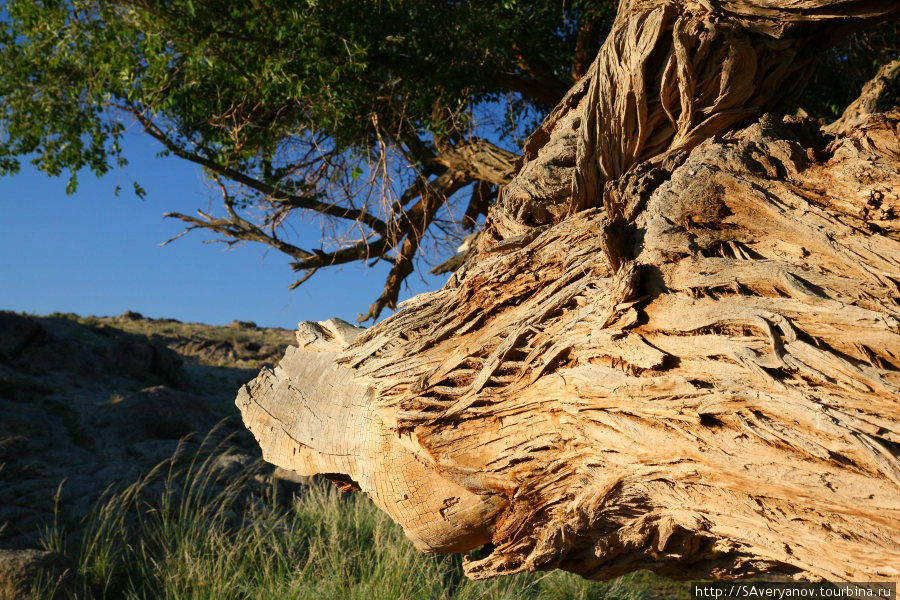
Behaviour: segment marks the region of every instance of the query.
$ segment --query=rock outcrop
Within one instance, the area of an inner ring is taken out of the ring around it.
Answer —
[[[174,453],[181,442],[189,456],[213,428],[216,441],[233,436],[227,447],[243,457],[242,468],[247,468],[259,454],[248,434],[241,428],[233,405],[234,389],[252,378],[256,369],[281,352],[292,335],[285,331],[261,328],[245,328],[236,333],[234,328],[184,324],[168,319],[151,320],[130,311],[116,318],[36,317],[0,311],[0,470],[0,548],[36,546],[39,526],[51,522],[55,508],[59,510],[58,520],[63,527],[74,527],[107,488],[129,483]],[[271,486],[284,479],[270,468],[261,473],[258,486]],[[241,350],[212,355],[201,352],[178,352],[193,347],[237,348]],[[296,489],[296,482],[285,481],[284,490]]]

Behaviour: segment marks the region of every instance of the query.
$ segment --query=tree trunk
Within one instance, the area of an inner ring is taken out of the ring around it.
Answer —
[[[815,53],[836,36],[900,11],[894,2],[869,0],[727,0],[674,3],[636,0],[622,2],[615,26],[592,68],[528,141],[523,167],[492,211],[476,252],[441,290],[412,298],[397,314],[365,332],[334,321],[304,326],[282,363],[242,389],[237,401],[267,460],[305,474],[326,473],[345,487],[365,490],[424,550],[456,552],[491,543],[488,557],[465,562],[471,578],[556,567],[604,580],[641,568],[678,578],[739,577],[771,572],[813,579],[864,581],[898,577],[900,556],[900,111],[865,115],[832,140],[809,120],[765,114],[793,106]]]

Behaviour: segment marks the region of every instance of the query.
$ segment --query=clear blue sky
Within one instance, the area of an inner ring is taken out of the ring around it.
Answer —
[[[127,136],[125,148],[131,164],[98,180],[91,173],[81,173],[79,191],[67,197],[65,178],[51,178],[24,163],[20,175],[0,178],[0,309],[43,314],[56,311],[109,317],[131,309],[150,317],[220,324],[236,320],[252,320],[263,326],[295,327],[298,321],[339,317],[352,322],[380,293],[388,265],[367,268],[359,263],[321,271],[293,292],[287,288],[295,279],[287,257],[256,243],[229,248],[223,245],[201,243],[210,237],[196,231],[166,246],[158,245],[182,231],[181,222],[161,217],[165,211],[191,213],[217,204],[216,192],[208,187],[199,168],[178,158],[157,158],[158,144],[136,132]],[[400,299],[438,287],[447,277],[429,277],[428,284],[417,274],[411,275]],[[319,229],[312,223],[299,231],[312,247],[320,237]],[[148,193],[142,201],[131,192],[133,180],[138,180]],[[124,189],[118,198],[113,194],[117,184]]]

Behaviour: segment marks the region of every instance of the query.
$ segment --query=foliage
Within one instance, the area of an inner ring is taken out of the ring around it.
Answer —
[[[163,144],[164,151],[201,164],[222,185],[229,227],[209,227],[211,218],[188,224],[212,229],[233,241],[255,239],[308,262],[297,270],[341,262],[339,257],[315,261],[318,253],[365,242],[368,251],[352,258],[385,258],[412,232],[396,226],[387,242],[376,247],[369,243],[373,235],[385,236],[400,216],[389,206],[400,191],[447,170],[437,156],[436,135],[453,145],[475,134],[477,107],[494,106],[507,98],[511,114],[486,128],[485,133],[513,144],[514,126],[526,113],[536,118],[568,88],[579,23],[611,15],[605,2],[548,0],[540,2],[432,2],[423,0],[300,2],[283,0],[263,3],[214,0],[125,0],[110,3],[93,0],[12,0],[0,30],[0,173],[14,173],[25,156],[49,175],[69,174],[69,191],[76,189],[80,170],[88,169],[99,175],[127,163],[122,143],[124,130],[134,122]],[[309,211],[347,222],[336,230],[347,236],[318,251],[302,250],[279,236],[291,211]],[[256,219],[240,224],[231,211],[252,207]]]
[[[274,495],[249,497],[247,492],[259,470],[251,467],[223,486],[216,484],[216,454],[198,455],[179,468],[165,463],[145,478],[98,505],[87,523],[87,531],[72,548],[58,531],[47,532],[47,546],[55,551],[75,550],[81,586],[74,591],[78,599],[258,599],[301,600],[358,599],[411,600],[417,599],[552,600],[634,600],[653,597],[656,590],[667,590],[666,597],[686,597],[686,586],[642,573],[609,583],[590,582],[562,572],[523,575],[476,583],[463,577],[460,556],[425,555],[414,549],[394,523],[362,494],[342,495],[331,486],[313,485],[286,506],[277,502]],[[35,589],[35,598],[50,597],[47,584]]]
[[[864,84],[875,75],[881,66],[900,57],[900,25],[892,20],[869,31],[854,35],[839,45],[829,49],[823,54],[820,65],[812,75],[811,82],[803,101],[804,107],[815,116],[830,120],[840,116],[844,110],[858,95]]]
[[[282,182],[286,189],[303,189],[302,184],[284,172],[289,163],[277,164],[279,150],[305,141],[304,137],[322,133],[338,151],[363,147],[375,141],[375,131],[365,115],[403,112],[417,127],[442,126],[429,118],[435,101],[451,107],[499,90],[492,82],[511,59],[494,53],[496,48],[508,48],[524,19],[532,30],[538,53],[564,56],[567,37],[553,34],[563,7],[549,4],[531,11],[518,2],[473,4],[414,2],[270,2],[264,3],[180,0],[112,3],[21,0],[11,2],[3,40],[5,69],[3,93],[7,134],[3,149],[9,160],[22,153],[40,152],[37,165],[51,174],[88,167],[102,173],[122,151],[116,144],[123,123],[108,111],[117,109],[159,119],[174,147],[241,171],[254,172],[266,183]]]
[[[399,289],[418,256],[437,257],[456,246],[466,229],[471,230],[515,169],[516,152],[525,136],[591,62],[615,15],[616,0],[484,0],[435,2],[431,0],[334,1],[118,0],[9,0],[0,31],[0,174],[16,173],[24,157],[49,175],[67,175],[69,192],[76,190],[82,170],[100,175],[127,163],[123,133],[134,124],[161,143],[161,152],[199,163],[221,189],[223,204],[216,213],[172,214],[192,229],[212,231],[227,243],[262,242],[293,257],[298,286],[321,268],[356,261],[385,261],[393,265],[384,292],[365,317],[376,318],[384,307],[395,307]],[[815,114],[833,115],[852,98],[864,78],[897,47],[883,36],[829,52],[808,96],[809,107]],[[293,226],[313,214],[323,225],[324,242],[296,239]],[[491,149],[493,162],[464,150],[478,144]],[[132,185],[138,197],[145,193],[138,181]]]

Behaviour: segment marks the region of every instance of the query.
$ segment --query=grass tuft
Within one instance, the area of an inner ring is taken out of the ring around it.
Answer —
[[[53,530],[45,536],[46,549],[67,552],[76,559],[79,581],[68,597],[86,600],[459,600],[636,600],[662,597],[653,592],[664,580],[643,573],[627,576],[610,583],[589,582],[563,572],[525,574],[488,581],[471,581],[464,578],[460,556],[425,555],[415,550],[399,528],[363,494],[343,495],[332,486],[311,486],[286,506],[272,489],[258,489],[259,464],[224,482],[217,481],[217,452],[186,457],[179,453],[127,488],[100,501],[86,521],[82,535],[69,541]],[[53,598],[51,586],[40,585],[33,598]]]

